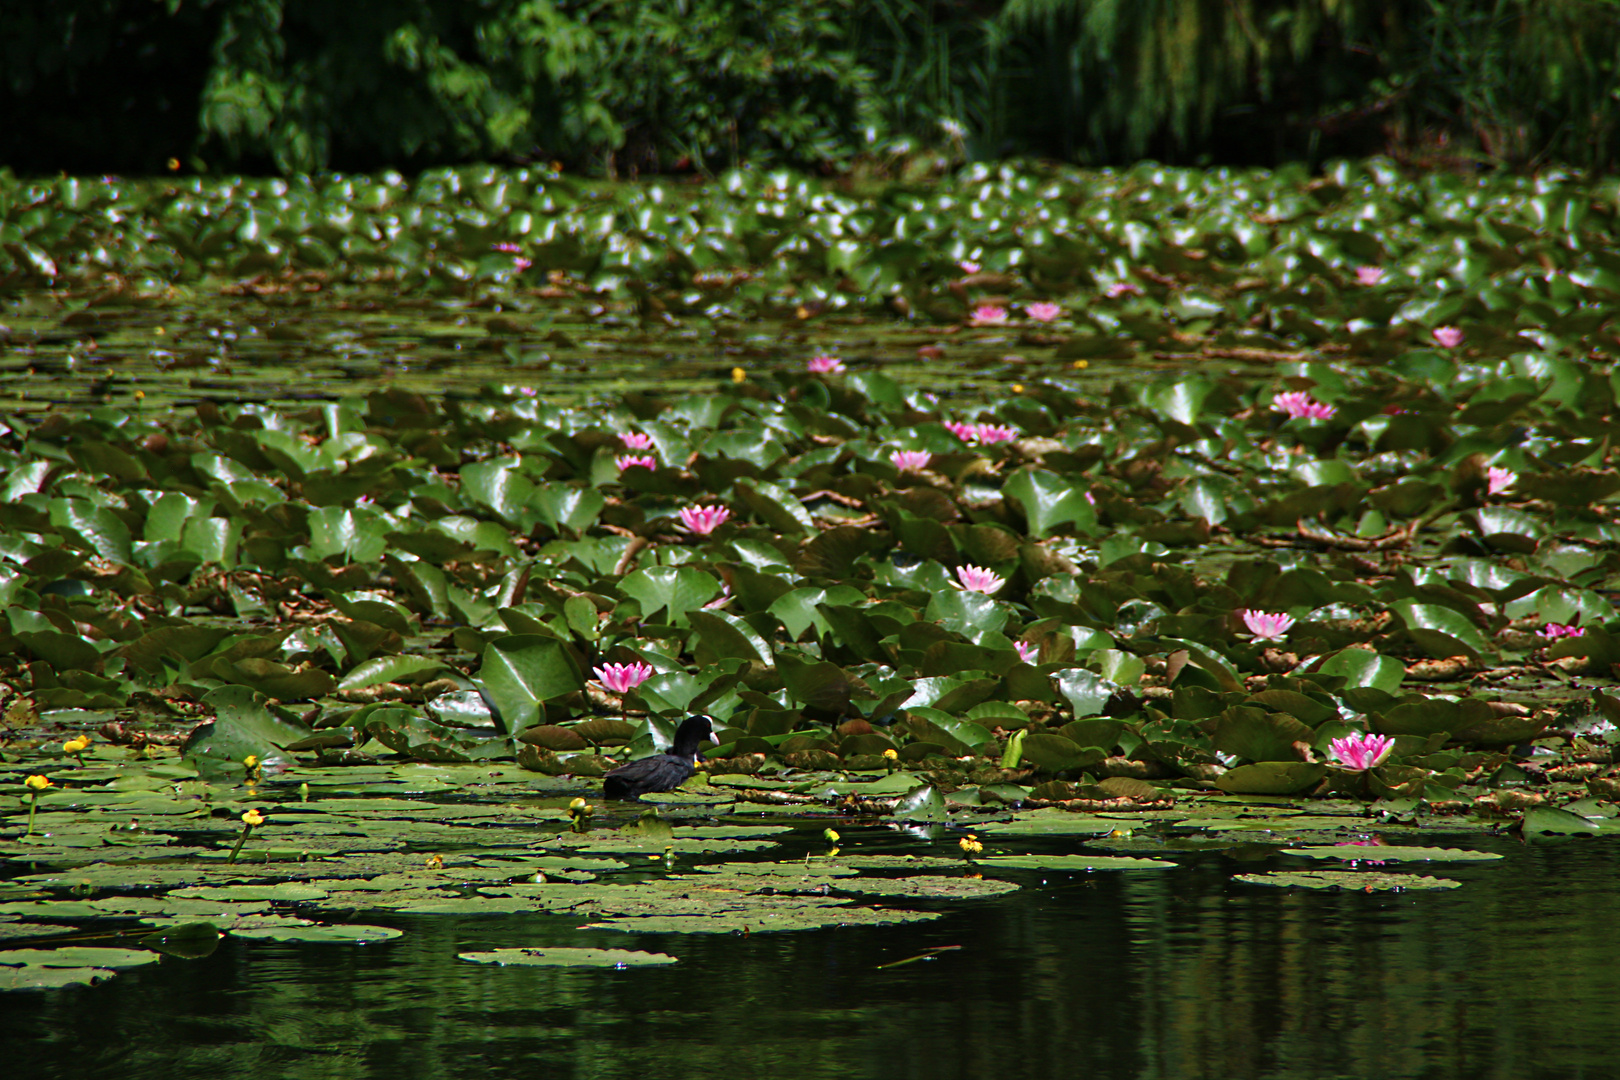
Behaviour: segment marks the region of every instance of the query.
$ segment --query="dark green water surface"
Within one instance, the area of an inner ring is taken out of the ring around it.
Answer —
[[[1026,872],[1021,891],[996,900],[958,904],[933,923],[788,934],[635,936],[573,929],[582,919],[555,916],[374,918],[407,931],[399,940],[366,947],[225,940],[213,956],[134,969],[102,986],[7,997],[0,1005],[0,1039],[9,1077],[209,1078],[245,1075],[296,1078],[682,1078],[686,1077],[903,1078],[1079,1077],[1094,1078],[1596,1078],[1620,1076],[1612,1035],[1620,972],[1613,960],[1620,848],[1604,839],[1534,847],[1476,833],[1445,842],[1504,852],[1501,862],[1408,867],[1463,882],[1450,892],[1313,892],[1253,887],[1232,878],[1258,869],[1298,869],[1297,861],[1260,847],[1177,855],[1177,870],[1076,875]],[[669,952],[680,962],[663,968],[612,970],[500,968],[457,961],[458,951],[533,945],[588,945]],[[877,829],[845,833],[865,850],[920,848]],[[935,959],[881,969],[882,965],[945,946]]]

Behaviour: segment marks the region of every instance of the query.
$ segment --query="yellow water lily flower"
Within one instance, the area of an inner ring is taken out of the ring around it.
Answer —
[[[250,826],[257,826],[263,824],[266,819],[262,813],[256,809],[251,809],[241,815],[241,820],[246,824]]]
[[[42,791],[50,787],[54,786],[51,780],[45,776],[36,774],[28,777],[24,782],[27,787],[35,791]]]

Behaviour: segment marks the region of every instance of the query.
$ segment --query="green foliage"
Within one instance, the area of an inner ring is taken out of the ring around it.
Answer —
[[[66,0],[5,6],[0,26],[0,160],[26,171],[158,171],[173,157],[190,169],[409,168],[466,160],[549,161],[616,176],[690,168],[707,173],[744,163],[867,168],[913,176],[952,164],[1019,153],[1111,164],[1150,154],[1169,160],[1273,163],[1383,150],[1438,164],[1570,162],[1594,167],[1614,160],[1620,105],[1611,93],[1620,47],[1620,0],[786,0],[768,5],[744,0],[518,0],[321,3],[316,0]]]
[[[1551,157],[1593,166],[1612,161],[1620,128],[1620,105],[1611,94],[1620,48],[1620,5],[1611,0],[1008,0],[1004,20],[1046,38],[1032,53],[1029,78],[1053,101],[1064,146],[1099,162],[1151,153],[1173,158],[1321,158],[1326,153],[1381,148],[1437,164],[1476,162],[1527,164]]]

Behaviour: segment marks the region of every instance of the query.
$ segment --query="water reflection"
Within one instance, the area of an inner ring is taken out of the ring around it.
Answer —
[[[213,958],[131,971],[103,987],[0,999],[0,1032],[11,1076],[185,1080],[249,1074],[302,1080],[521,1077],[543,1080],[798,1078],[1193,1080],[1197,1078],[1600,1078],[1618,1073],[1606,1042],[1620,971],[1607,957],[1620,913],[1620,846],[1597,840],[1531,850],[1487,839],[1510,856],[1500,863],[1433,867],[1428,872],[1465,882],[1453,892],[1382,894],[1292,892],[1231,882],[1255,864],[1202,853],[1177,870],[1050,880],[1000,900],[955,907],[936,923],[783,936],[635,938],[573,929],[577,919],[400,920],[407,936],[384,946],[284,946],[228,940]],[[455,960],[457,950],[562,943],[655,949],[682,957],[675,967],[626,971],[502,970]],[[963,946],[936,959],[877,971],[879,965],[944,945]]]

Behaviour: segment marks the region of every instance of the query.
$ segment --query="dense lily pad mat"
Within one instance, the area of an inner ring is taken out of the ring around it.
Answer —
[[[1615,471],[1613,192],[1557,181],[1408,181],[1376,162],[1317,179],[1139,170],[1130,176],[989,172],[873,203],[783,178],[666,196],[701,258],[672,260],[652,189],[610,192],[593,226],[560,204],[418,249],[423,274],[377,274],[356,254],[311,277],[279,246],[282,274],[225,284],[241,234],[193,252],[172,235],[257,206],[251,190],[146,195],[167,209],[140,250],[181,252],[144,282],[95,276],[135,252],[73,255],[128,208],[105,191],[74,209],[51,184],[27,204],[78,223],[51,238],[48,297],[22,272],[8,323],[17,407],[0,426],[0,858],[30,895],[0,894],[0,916],[105,928],[211,925],[240,936],[367,942],[395,931],[346,921],[356,912],[554,913],[625,931],[750,933],[937,919],[934,902],[985,899],[1012,883],[970,876],[979,868],[1146,867],[1129,845],[1205,833],[1236,844],[1336,844],[1389,828],[1417,850],[1436,832],[1519,828],[1526,837],[1615,832],[1620,472]],[[645,808],[601,804],[599,776],[626,760],[661,751],[689,711],[713,715],[721,741],[703,775]],[[862,863],[838,833],[880,821],[941,846]],[[44,409],[36,393],[63,372],[85,407]],[[414,292],[412,321],[359,307],[399,287]],[[566,352],[594,381],[577,393],[536,350]],[[831,824],[809,863],[760,868]],[[400,191],[351,210],[385,217],[426,193]],[[421,379],[380,377],[410,367],[407,345],[432,353]],[[1036,840],[1133,854],[1021,851]],[[528,254],[483,250],[508,228]],[[709,226],[734,211],[739,235]]]

